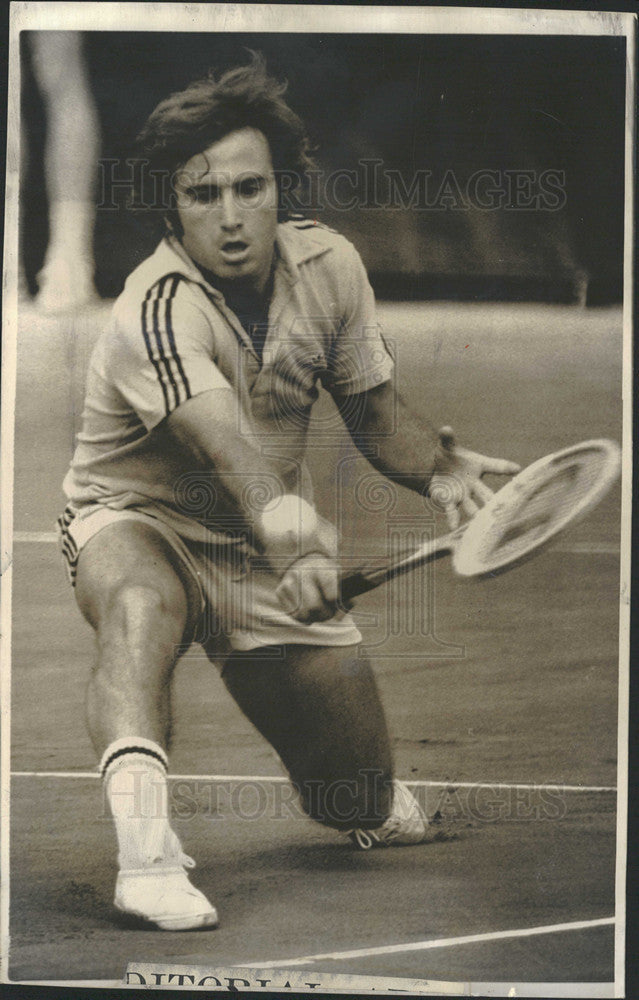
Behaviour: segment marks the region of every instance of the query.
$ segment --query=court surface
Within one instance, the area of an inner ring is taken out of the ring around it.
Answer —
[[[254,965],[467,982],[611,982],[613,973],[619,542],[619,489],[556,547],[524,567],[486,582],[455,580],[447,560],[359,600],[357,607],[366,649],[372,656],[394,741],[397,769],[439,821],[434,844],[362,854],[302,816],[273,752],[239,713],[213,668],[192,648],[176,672],[172,796],[175,827],[198,864],[192,879],[217,905],[222,923],[216,932],[157,933],[120,921],[112,908],[116,843],[94,771],[95,760],[84,729],[83,698],[93,639],[75,607],[51,533],[62,502],[60,483],[71,453],[88,354],[108,307],[61,321],[22,311],[19,346],[13,582],[11,936],[9,974],[12,980],[122,980],[128,961],[235,966]],[[550,306],[381,304],[380,317],[395,350],[403,393],[437,424],[450,423],[467,446],[525,463],[588,436],[621,439],[621,312]],[[328,431],[315,440],[309,454],[323,511],[341,521],[346,559],[354,560],[434,526],[419,497],[379,494],[363,460],[354,461],[323,402],[320,414]],[[334,501],[335,469],[340,468],[339,514]]]

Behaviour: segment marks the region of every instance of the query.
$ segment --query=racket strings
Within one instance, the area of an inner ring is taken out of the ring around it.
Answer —
[[[597,491],[605,473],[603,457],[596,451],[566,458],[541,472],[538,478],[524,483],[521,488],[513,491],[507,501],[495,508],[491,524],[487,525],[475,555],[478,571],[483,563],[488,571],[493,565],[517,560],[558,532],[587,506],[592,495]]]
[[[562,469],[549,481],[541,484],[529,494],[522,497],[519,508],[509,512],[508,520],[498,541],[501,546],[523,539],[528,542],[559,521],[564,519],[589,491],[595,476],[579,474],[587,471],[574,466]]]

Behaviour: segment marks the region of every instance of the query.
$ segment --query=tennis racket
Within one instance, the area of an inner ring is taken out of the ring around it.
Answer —
[[[598,439],[583,442],[541,458],[519,473],[495,494],[469,521],[452,532],[430,541],[393,562],[386,561],[343,573],[341,579],[341,602],[346,602],[414,568],[446,555],[451,555],[454,572],[462,576],[479,578],[512,568],[539,551],[562,531],[592,510],[602,499],[619,476],[621,461],[620,447],[612,440]]]

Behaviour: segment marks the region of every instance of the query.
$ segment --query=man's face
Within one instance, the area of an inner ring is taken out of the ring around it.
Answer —
[[[176,178],[177,210],[183,229],[182,243],[186,251],[195,262],[225,282],[237,280],[244,286],[262,292],[268,280],[273,257],[277,220],[277,189],[268,141],[260,131],[248,127],[230,133],[190,159],[180,170]]]

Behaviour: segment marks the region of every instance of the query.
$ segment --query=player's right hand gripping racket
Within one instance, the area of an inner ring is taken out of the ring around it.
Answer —
[[[618,477],[621,464],[620,448],[613,440],[597,439],[576,444],[540,459],[519,473],[495,494],[469,521],[452,532],[430,541],[393,562],[376,563],[341,574],[341,601],[346,602],[416,567],[450,553],[455,573],[466,577],[480,577],[499,572],[517,565],[538,551],[566,528],[585,515],[599,503]]]

